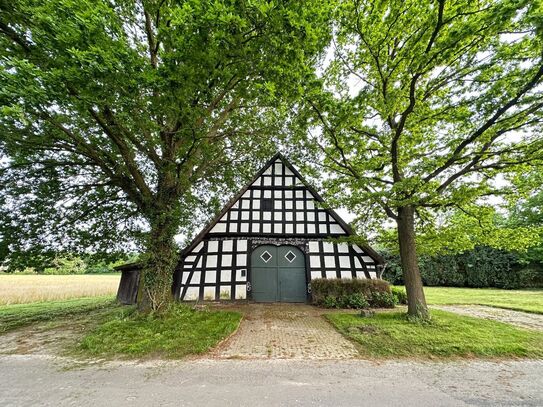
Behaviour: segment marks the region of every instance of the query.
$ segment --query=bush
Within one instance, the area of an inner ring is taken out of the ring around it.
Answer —
[[[527,264],[519,254],[484,246],[480,246],[460,254],[453,255],[419,256],[419,265],[423,282],[427,286],[473,287],[482,288],[491,287],[509,289],[542,287],[543,283],[543,268],[537,261]],[[387,262],[387,266],[383,274],[384,279],[395,285],[404,285],[401,265],[399,256],[385,253],[384,256]]]
[[[392,294],[395,298],[396,303],[406,305],[407,303],[407,295],[405,291],[405,290],[399,287],[392,287],[391,290]]]
[[[392,302],[394,302],[394,298],[391,293],[389,284],[383,280],[349,279],[316,279],[311,282],[313,303],[328,308],[347,308],[360,309],[375,306],[371,303],[386,304],[388,305],[376,305],[379,306],[390,306],[390,299],[387,297],[392,297]]]
[[[376,308],[394,308],[397,303],[396,298],[392,293],[386,292],[373,292],[369,300],[370,306]]]

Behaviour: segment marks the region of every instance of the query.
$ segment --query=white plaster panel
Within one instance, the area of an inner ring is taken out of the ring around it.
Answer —
[[[282,230],[282,224],[280,223],[274,223],[274,224],[273,232],[276,233],[283,233]]]
[[[248,233],[249,231],[249,223],[242,223],[240,226],[240,232],[243,233]]]
[[[296,233],[301,234],[305,233],[304,232],[304,224],[297,223],[296,226]]]
[[[220,299],[225,300],[230,300],[231,298],[231,288],[229,285],[225,285],[220,287]]]
[[[189,301],[198,300],[199,294],[199,288],[197,287],[188,287],[184,297],[183,299],[187,301]]]
[[[211,230],[210,232],[213,233],[222,233],[226,232],[227,228],[225,223],[217,223]]]
[[[223,254],[221,260],[221,266],[231,266],[232,264],[232,255],[228,254],[230,255]]]
[[[285,233],[291,233],[289,234],[293,233],[293,224],[286,224],[285,227]]]
[[[335,261],[334,256],[325,256],[324,258],[325,266],[326,268],[330,268],[335,267]]]
[[[319,251],[319,247],[318,242],[314,241],[310,241],[309,244],[309,251],[312,253],[317,253]]]
[[[237,243],[237,250],[240,251],[246,251],[247,249],[247,240],[238,240]]]
[[[307,232],[308,234],[312,234],[315,233],[315,225],[313,224],[308,224],[307,228]]]
[[[205,275],[205,283],[215,283],[217,278],[216,271],[214,270],[206,270]]]
[[[231,280],[231,270],[221,270],[220,279],[221,282],[230,282]]]
[[[247,260],[247,255],[245,254],[237,254],[236,263],[239,266],[246,266]]]
[[[193,274],[191,279],[190,280],[189,284],[200,284],[201,273],[199,271],[195,271]]]
[[[328,270],[325,272],[327,280],[328,279],[332,279],[337,278],[336,271],[334,270]]]
[[[317,256],[311,255],[310,258],[310,267],[313,268],[319,268],[321,267],[320,258],[317,254]]]
[[[350,260],[349,256],[339,256],[339,266],[342,268],[350,268]]]
[[[321,278],[321,272],[319,271],[312,271],[311,273],[311,277],[312,281],[314,279]]]
[[[204,287],[204,300],[208,301],[212,301],[215,300],[215,288],[213,287]]]
[[[339,234],[345,233],[345,232],[342,227],[338,224],[331,224],[330,227],[330,233],[334,233]]]
[[[207,255],[206,268],[215,268],[217,265],[217,255]]]
[[[232,251],[233,247],[233,241],[231,240],[224,240],[223,243],[223,251],[230,252]]]
[[[218,241],[208,241],[208,252],[218,252]]]
[[[352,279],[352,272],[349,270],[341,270],[341,278],[348,279]]]
[[[271,223],[263,223],[263,228],[262,233],[271,233]]]
[[[246,286],[244,285],[236,285],[236,299],[246,299]]]

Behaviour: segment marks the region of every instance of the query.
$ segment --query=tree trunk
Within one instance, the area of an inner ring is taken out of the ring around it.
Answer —
[[[174,239],[177,232],[180,220],[180,205],[178,189],[175,179],[175,165],[164,166],[159,174],[159,178],[156,195],[148,216],[151,229],[148,237],[146,255],[139,286],[137,302],[139,312],[165,311],[173,300],[172,289],[174,271],[179,259],[178,248]]]
[[[179,259],[179,254],[174,238],[176,232],[177,220],[172,218],[167,213],[157,214],[156,219],[152,222],[149,237],[147,244],[146,256],[144,260],[144,266],[140,280],[137,303],[139,312],[160,311],[165,310],[173,300],[172,290],[173,276],[175,268]]]
[[[414,211],[414,206],[405,206],[398,208],[398,217],[397,221],[399,248],[404,280],[408,299],[408,316],[424,319],[428,319],[429,315],[422,283],[416,251]]]

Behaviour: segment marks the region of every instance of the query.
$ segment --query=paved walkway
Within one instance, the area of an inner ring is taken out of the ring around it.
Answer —
[[[355,358],[359,355],[354,344],[347,340],[332,327],[322,316],[323,311],[312,306],[301,304],[246,304],[233,308],[243,313],[244,317],[237,332],[214,351],[215,358],[303,359],[342,359]]]
[[[431,306],[434,308],[452,312],[464,315],[504,322],[524,328],[543,331],[543,315],[511,310],[479,305],[444,305],[442,306]]]

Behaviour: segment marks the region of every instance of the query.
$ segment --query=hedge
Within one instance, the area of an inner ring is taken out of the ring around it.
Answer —
[[[372,307],[393,307],[397,301],[396,297],[392,293],[389,283],[383,280],[378,279],[374,280],[366,279],[315,279],[311,281],[312,298],[314,304],[328,308],[354,308],[358,309]]]
[[[505,251],[488,247],[482,246],[461,254],[430,256],[419,256],[419,265],[424,285],[433,286],[470,287],[481,288],[490,287],[510,289],[539,287],[543,286],[543,268],[537,264],[527,267],[515,253]],[[399,256],[384,253],[387,265],[382,277],[393,285],[400,285],[404,284]]]

